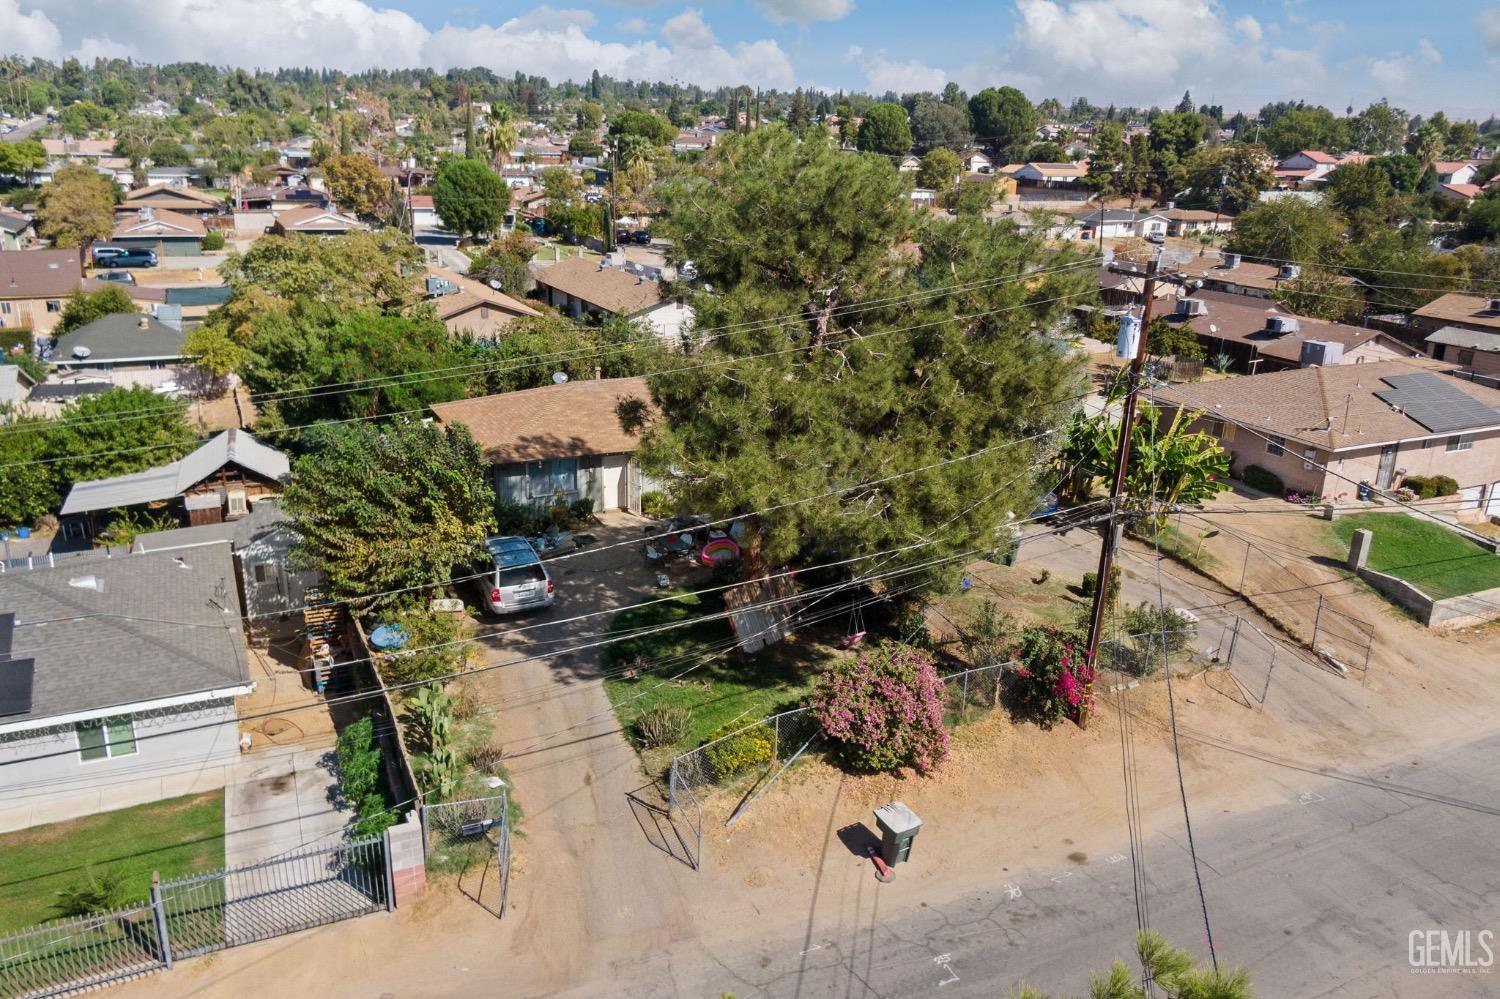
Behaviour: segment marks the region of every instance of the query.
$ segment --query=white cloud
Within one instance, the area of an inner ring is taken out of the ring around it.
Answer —
[[[624,34],[633,35],[638,35],[646,33],[648,29],[648,25],[645,19],[640,17],[632,17],[621,20],[617,25],[617,29]]]
[[[1411,53],[1392,55],[1384,59],[1373,58],[1367,61],[1367,73],[1377,86],[1386,89],[1396,89],[1407,87],[1424,76],[1428,70],[1442,64],[1442,55],[1428,39],[1420,39],[1416,49]]]
[[[1253,42],[1258,41],[1262,38],[1262,27],[1257,19],[1249,15],[1244,15],[1234,22],[1235,28],[1248,40]]]
[[[708,86],[746,82],[763,86],[787,86],[796,80],[788,57],[775,41],[764,40],[721,47],[696,10],[673,19],[677,30],[666,34],[670,46],[653,40],[606,41],[591,34],[597,19],[587,10],[540,7],[502,23],[460,27],[449,23],[433,32],[405,13],[357,0],[77,0],[0,0],[0,49],[55,59],[66,55],[124,57],[151,62],[193,61],[250,67],[315,66],[356,71],[374,67],[488,66],[504,76],[519,70],[557,80],[587,78],[593,70],[620,78],[690,81]],[[108,37],[98,37],[99,25],[109,25]]]
[[[881,52],[865,60],[865,77],[872,95],[880,95],[890,91],[900,94],[924,92],[941,92],[948,79],[946,71],[929,66],[915,59],[904,62],[890,60]]]
[[[758,4],[772,21],[778,23],[793,22],[804,25],[816,22],[840,20],[849,15],[855,7],[853,0],[757,0]]]
[[[1480,30],[1482,41],[1485,47],[1495,53],[1500,54],[1500,5],[1483,10],[1474,16],[1474,23]]]
[[[709,48],[717,42],[713,31],[704,20],[700,10],[689,8],[665,22],[662,28],[662,35],[674,46],[696,49]]]
[[[847,64],[859,59],[864,53],[863,47],[856,44],[848,47],[843,57],[843,62]]]

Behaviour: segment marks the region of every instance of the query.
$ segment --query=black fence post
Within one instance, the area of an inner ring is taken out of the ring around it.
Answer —
[[[166,969],[172,969],[173,962],[166,915],[160,887],[159,872],[153,869],[150,890],[150,900],[160,951],[159,958]]]

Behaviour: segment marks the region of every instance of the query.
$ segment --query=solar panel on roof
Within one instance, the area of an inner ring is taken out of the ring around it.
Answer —
[[[32,708],[32,700],[34,673],[34,660],[30,658],[21,660],[9,660],[0,662],[0,717],[31,713]]]
[[[1464,392],[1442,376],[1427,372],[1390,376],[1382,379],[1392,389],[1374,394],[1381,400],[1400,409],[1411,419],[1432,433],[1447,433],[1500,424],[1500,410],[1483,403]]]

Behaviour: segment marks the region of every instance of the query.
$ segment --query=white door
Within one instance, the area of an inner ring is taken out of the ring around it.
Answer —
[[[600,471],[602,482],[602,510],[619,509],[624,503],[626,495],[624,478],[628,463],[628,456],[613,456],[604,458]]]

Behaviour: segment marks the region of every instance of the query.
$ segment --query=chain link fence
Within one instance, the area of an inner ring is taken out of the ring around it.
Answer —
[[[460,889],[500,917],[504,917],[508,902],[508,885],[511,867],[511,848],[508,795],[503,792],[490,797],[422,805],[421,816],[425,838],[426,865],[429,870],[457,875]]]

